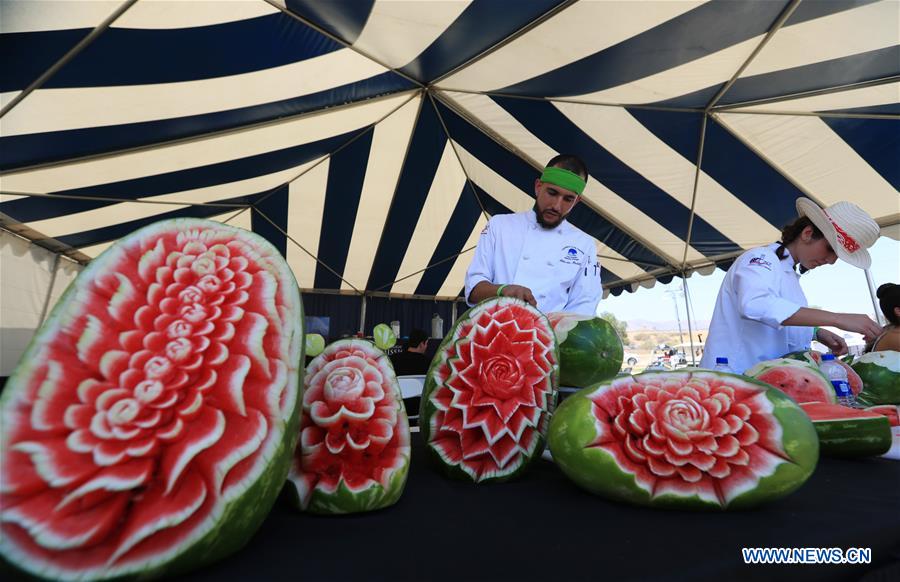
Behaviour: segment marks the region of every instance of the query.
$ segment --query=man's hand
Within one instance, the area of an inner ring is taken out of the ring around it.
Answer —
[[[848,354],[848,347],[844,339],[836,334],[826,329],[819,329],[816,335],[816,339],[827,347],[837,356]]]
[[[882,328],[877,323],[867,316],[862,314],[851,314],[843,313],[838,315],[838,319],[835,327],[845,330],[863,334],[867,342],[874,340],[882,332]]]
[[[503,287],[501,292],[501,296],[518,298],[523,300],[536,308],[536,301],[531,291],[528,287],[512,284],[510,284]]]

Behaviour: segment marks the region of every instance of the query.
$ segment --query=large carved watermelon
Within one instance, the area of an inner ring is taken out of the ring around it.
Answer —
[[[498,298],[484,301],[467,311],[455,324],[438,349],[427,375],[421,402],[420,426],[427,449],[449,475],[476,482],[508,480],[521,473],[530,461],[542,454],[549,417],[555,405],[558,376],[558,356],[555,337],[548,319],[540,312],[523,301],[512,298]]]
[[[858,396],[863,388],[863,383],[860,377],[850,364],[839,358],[835,358],[835,362],[842,366],[847,374],[849,386],[854,396]],[[785,354],[782,358],[793,359],[806,362],[817,367],[821,365],[822,358],[822,354],[814,350],[798,351]]]
[[[808,402],[814,402],[837,403],[836,394],[830,381],[815,363],[789,358],[780,358],[761,362],[744,372],[745,376],[764,382],[782,391],[799,403]]]
[[[818,442],[813,425],[797,404],[776,389],[737,375],[705,371],[648,373],[616,379],[581,391],[565,400],[553,416],[548,439],[555,463],[579,486],[610,499],[651,506],[690,509],[727,509],[752,506],[782,497],[799,487],[812,473],[818,460]]]
[[[881,455],[891,449],[892,437],[888,415],[875,411],[854,409],[843,405],[814,402],[800,405],[813,422],[819,438],[821,455],[825,456],[844,457],[859,457]]]
[[[302,431],[289,477],[295,489],[297,505],[303,510],[325,514],[348,513],[372,510],[390,506],[398,500],[405,485],[411,455],[409,427],[397,379],[388,357],[368,341],[350,339],[333,342],[307,368],[301,425]]]
[[[247,231],[209,221],[179,219],[154,224],[127,236],[94,260],[68,289],[34,339],[5,388],[2,400],[2,457],[0,461],[0,551],[7,560],[34,575],[54,579],[102,579],[129,575],[150,576],[187,570],[216,559],[242,546],[262,523],[283,484],[296,440],[303,342],[301,301],[297,285],[285,261],[267,241]]]
[[[554,312],[547,314],[556,335],[559,346],[560,360],[560,382],[561,386],[585,387],[613,377],[620,371],[624,355],[623,344],[616,331],[610,323],[601,318],[562,312]]]
[[[878,351],[864,354],[853,365],[853,369],[858,373],[864,385],[864,389],[858,396],[859,401],[865,405],[892,404],[900,404],[900,351]]]

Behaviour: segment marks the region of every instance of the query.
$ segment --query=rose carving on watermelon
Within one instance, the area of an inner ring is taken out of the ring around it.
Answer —
[[[486,300],[467,311],[456,323],[437,351],[427,376],[423,393],[420,425],[427,448],[450,475],[477,482],[509,479],[520,473],[530,461],[542,452],[549,419],[555,404],[558,375],[558,355],[555,337],[547,317],[523,301],[510,298]]]
[[[643,505],[690,508],[726,508],[752,505],[786,494],[804,482],[813,471],[818,457],[816,433],[808,419],[795,403],[778,391],[734,375],[706,372],[648,373],[632,377],[624,376],[594,388],[583,389],[562,403],[551,422],[549,441],[554,460],[571,479],[588,490],[615,499]]]
[[[367,340],[341,340],[330,345],[310,363],[306,373],[300,440],[289,477],[295,488],[299,508],[318,513],[346,513],[372,510],[390,506],[398,500],[405,485],[411,454],[409,428],[397,379],[388,358]]]
[[[99,579],[136,574],[144,576],[182,571],[217,558],[241,546],[261,523],[281,488],[298,430],[296,418],[302,353],[302,308],[297,285],[285,261],[267,241],[247,231],[209,221],[181,219],[156,223],[127,236],[94,260],[69,288],[35,338],[6,387],[2,400],[2,466],[0,470],[0,551],[13,564],[33,574],[56,579]]]

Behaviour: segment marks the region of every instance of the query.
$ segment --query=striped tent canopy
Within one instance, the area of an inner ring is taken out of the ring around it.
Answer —
[[[577,153],[590,168],[589,184],[569,220],[595,239],[605,290],[616,293],[729,264],[742,250],[777,240],[780,227],[795,216],[794,200],[805,195],[824,205],[848,198],[865,209],[896,239],[900,223],[900,5],[897,0],[684,0],[670,1],[556,0],[182,0],[2,0],[0,139],[0,219],[3,227],[85,263],[121,236],[152,221],[181,216],[209,217],[259,232],[283,251],[304,290],[453,298],[459,296],[472,250],[489,216],[531,208],[539,169],[557,152]]]

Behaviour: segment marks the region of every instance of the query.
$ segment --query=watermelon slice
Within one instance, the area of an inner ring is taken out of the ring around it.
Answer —
[[[833,360],[843,367],[848,377],[848,381],[851,391],[857,397],[863,388],[863,383],[860,377],[847,361],[843,359],[837,358]],[[793,359],[806,362],[816,366],[820,366],[822,361],[822,354],[814,350],[799,351],[786,354],[782,357],[788,359]]]
[[[784,358],[780,358],[761,362],[744,372],[745,376],[759,380],[779,389],[799,403],[808,402],[824,402],[833,404],[837,402],[834,389],[830,381],[819,369],[817,365],[800,360]]]
[[[813,422],[818,436],[822,455],[841,457],[856,457],[882,455],[891,448],[892,436],[888,417],[877,412],[850,408],[846,406],[816,402],[800,405]]]
[[[548,439],[554,460],[568,477],[584,489],[609,499],[647,506],[689,509],[725,509],[749,507],[783,497],[799,487],[812,473],[818,460],[818,443],[814,428],[800,407],[778,390],[741,376],[703,370],[687,372],[653,372],[619,378],[581,391],[564,401],[552,418]]]
[[[613,377],[620,371],[624,355],[623,343],[612,325],[602,318],[563,312],[554,312],[547,314],[556,335],[560,354],[560,382],[561,386],[585,387]]]
[[[398,500],[405,485],[411,453],[409,427],[397,379],[389,360],[380,350],[366,340],[348,339],[331,343],[307,368],[303,401],[302,434],[289,477],[294,486],[297,506],[302,510],[325,514],[349,513],[373,510],[390,506]]]
[[[891,427],[900,427],[900,406],[896,405],[878,405],[865,408],[866,411],[880,414],[888,418]]]
[[[555,336],[547,318],[537,310],[521,300],[506,297],[486,300],[467,311],[454,325],[438,349],[427,375],[421,402],[420,427],[426,448],[448,475],[475,482],[502,481],[518,476],[533,459],[541,456],[550,415],[555,405],[558,377],[558,355]]]
[[[853,368],[859,375],[864,385],[864,389],[858,396],[859,402],[865,405],[892,404],[900,404],[900,351],[877,351],[864,354],[853,364]]]
[[[298,432],[298,406],[303,353],[302,307],[298,287],[286,262],[267,241],[249,232],[212,221],[177,219],[153,224],[120,240],[94,260],[69,287],[35,337],[7,385],[0,403],[3,444],[0,461],[0,553],[13,564],[36,576],[65,580],[161,575],[193,569],[240,548],[262,523],[283,485]]]

